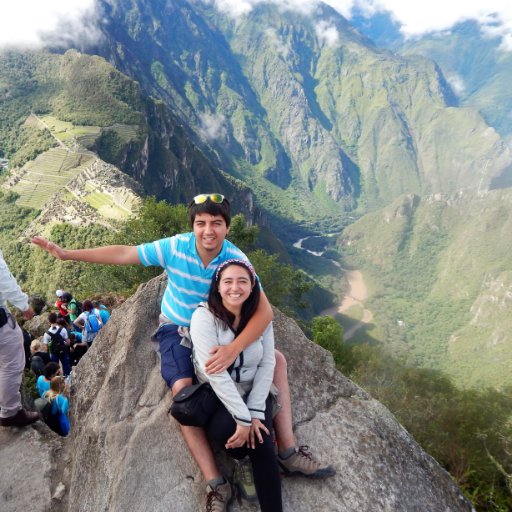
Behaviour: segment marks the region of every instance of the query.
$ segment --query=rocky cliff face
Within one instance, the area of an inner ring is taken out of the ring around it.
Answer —
[[[5,482],[0,504],[3,510],[22,510],[34,486],[42,490],[30,509],[37,511],[139,511],[143,510],[188,512],[198,510],[204,491],[204,482],[184,443],[175,423],[169,416],[170,397],[160,376],[157,356],[148,340],[157,323],[160,299],[165,285],[165,278],[157,278],[140,287],[133,297],[113,312],[112,319],[96,340],[93,347],[75,370],[71,400],[72,435],[61,444],[51,447],[46,444],[50,434],[43,425],[19,433],[0,428],[1,441],[0,457],[10,462],[0,466],[0,482]],[[300,478],[283,478],[285,510],[297,512],[316,510],[329,511],[470,511],[471,507],[445,471],[424,452],[386,409],[336,370],[329,353],[307,340],[294,322],[275,311],[275,326],[277,345],[287,357],[294,409],[294,424],[298,443],[311,445],[320,458],[335,464],[337,476],[326,481],[311,481]],[[25,494],[16,492],[7,475],[21,471],[18,465],[41,467],[41,448],[45,458],[41,479],[25,478],[24,486],[31,487]],[[233,511],[256,510],[251,505],[234,503]],[[221,457],[224,470],[229,474],[230,463]],[[36,447],[27,453],[25,447],[32,444]]]

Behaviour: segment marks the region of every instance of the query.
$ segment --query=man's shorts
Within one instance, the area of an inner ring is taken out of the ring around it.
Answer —
[[[181,345],[182,337],[178,332],[179,326],[172,324],[162,324],[152,337],[159,343],[159,349],[161,357],[161,373],[169,388],[172,388],[175,382],[184,378],[195,378],[194,367],[192,361],[192,349]]]

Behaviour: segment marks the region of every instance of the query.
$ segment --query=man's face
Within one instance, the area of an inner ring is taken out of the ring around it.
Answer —
[[[229,232],[229,230],[224,219],[221,215],[213,215],[206,213],[197,213],[193,225],[193,231],[196,238],[196,245],[199,253],[206,253],[216,255],[220,252],[225,238]]]

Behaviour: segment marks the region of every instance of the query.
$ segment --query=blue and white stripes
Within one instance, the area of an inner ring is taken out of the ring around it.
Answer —
[[[215,259],[205,268],[197,252],[194,233],[185,233],[168,238],[145,244],[139,245],[137,249],[140,261],[145,266],[159,266],[165,269],[168,277],[168,283],[162,300],[161,311],[163,315],[178,325],[189,326],[191,317],[199,302],[206,300],[214,273],[218,265],[228,259],[237,258],[248,261],[246,255],[230,242],[224,239],[221,251]]]

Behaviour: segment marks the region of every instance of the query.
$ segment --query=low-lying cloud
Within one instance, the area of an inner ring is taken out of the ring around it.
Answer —
[[[55,46],[61,46],[73,43],[83,46],[94,44],[100,37],[100,32],[98,28],[99,17],[96,0],[15,0],[11,1],[4,1],[0,6],[0,47],[36,48],[48,45]]]
[[[324,3],[329,5],[345,17],[350,18],[355,9],[369,16],[379,12],[388,12],[399,25],[405,37],[412,37],[421,35],[426,33],[447,30],[461,22],[473,20],[479,23],[484,34],[490,37],[501,38],[501,48],[512,51],[512,1],[508,0],[357,0],[324,0]],[[201,0],[209,3],[213,3],[221,10],[236,18],[246,14],[259,4],[266,3],[272,3],[285,10],[299,11],[308,14],[314,13],[321,0]]]
[[[201,123],[201,131],[204,137],[209,140],[225,139],[227,135],[226,120],[224,114],[203,114],[200,119]]]

